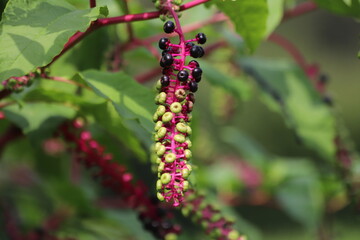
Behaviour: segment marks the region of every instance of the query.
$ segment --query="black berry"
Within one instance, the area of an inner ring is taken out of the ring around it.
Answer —
[[[178,72],[177,77],[179,81],[185,81],[187,80],[189,75],[187,71],[186,70],[182,70]]]
[[[190,55],[195,58],[199,58],[203,56],[204,55],[204,51],[202,47],[196,45],[192,47],[190,51]]]
[[[165,33],[170,33],[174,32],[175,26],[174,22],[170,21],[169,21],[165,22],[165,23],[163,28]]]
[[[190,48],[194,46],[195,44],[191,42],[189,42],[184,45],[189,48]]]
[[[192,75],[194,78],[198,78],[201,77],[202,73],[202,69],[198,67],[194,68],[192,71]]]
[[[205,34],[203,33],[198,33],[196,36],[197,42],[200,44],[204,44],[205,43],[207,39]]]
[[[197,67],[200,67],[199,63],[195,60],[191,60],[188,65],[191,67],[195,67],[193,68]]]
[[[159,41],[158,45],[160,49],[165,50],[167,46],[167,44],[169,41],[169,39],[167,38],[161,38]]]
[[[192,82],[189,83],[189,87],[191,92],[196,92],[198,89],[198,84],[197,83],[192,81]]]
[[[174,60],[172,55],[168,53],[165,53],[162,57],[160,63],[160,64],[162,67],[171,66]]]
[[[170,78],[167,76],[165,75],[161,77],[160,81],[162,86],[166,87],[167,86],[170,84]]]

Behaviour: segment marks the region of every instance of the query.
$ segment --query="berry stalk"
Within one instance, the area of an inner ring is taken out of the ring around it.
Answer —
[[[170,34],[174,32],[178,35],[179,43],[175,44],[171,42],[169,38],[161,38],[159,41],[159,48],[163,50],[160,65],[163,69],[163,75],[157,83],[157,89],[160,91],[155,100],[158,107],[153,119],[156,124],[154,137],[156,141],[153,162],[157,164],[158,180],[156,184],[158,200],[172,202],[175,207],[179,206],[182,202],[184,198],[184,192],[188,191],[189,185],[188,178],[192,168],[188,161],[191,159],[192,154],[190,149],[191,143],[189,137],[192,131],[190,126],[191,118],[191,113],[195,99],[193,93],[197,91],[198,87],[198,83],[201,79],[202,71],[198,62],[194,60],[186,63],[186,57],[190,56],[194,58],[198,58],[204,56],[204,51],[202,47],[194,44],[193,41],[203,45],[206,41],[206,36],[202,33],[198,33],[194,39],[186,40],[182,31],[180,22],[171,2],[172,1],[166,1],[163,6],[173,18],[175,22],[169,21],[165,22],[163,29],[165,33]]]

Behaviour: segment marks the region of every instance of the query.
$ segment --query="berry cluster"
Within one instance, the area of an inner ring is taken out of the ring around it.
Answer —
[[[154,149],[155,155],[152,162],[157,164],[158,180],[156,184],[158,200],[173,201],[173,206],[179,206],[183,200],[184,196],[184,192],[188,190],[189,186],[187,179],[192,169],[191,165],[188,162],[192,155],[190,150],[191,144],[189,137],[192,131],[189,125],[194,102],[194,93],[198,88],[198,84],[201,80],[202,70],[197,61],[193,60],[186,65],[186,56],[190,56],[194,58],[199,58],[204,55],[204,51],[202,47],[194,44],[193,41],[202,44],[206,42],[206,36],[202,33],[197,34],[195,39],[185,40],[180,26],[176,26],[171,20],[164,23],[164,32],[169,34],[175,32],[179,35],[180,40],[179,44],[172,44],[168,38],[161,38],[159,41],[159,48],[163,50],[160,64],[163,68],[163,75],[157,83],[157,89],[160,91],[155,100],[158,107],[153,119],[156,124],[154,137],[156,142]],[[178,24],[177,16],[174,17]]]
[[[125,167],[113,161],[112,160],[112,155],[105,153],[103,147],[96,141],[92,138],[91,133],[83,129],[83,123],[81,120],[77,120],[72,123],[66,123],[61,128],[61,132],[67,142],[75,143],[75,156],[77,161],[88,167],[92,167],[98,170],[93,175],[101,181],[102,185],[109,188],[121,196],[126,205],[139,211],[139,218],[142,222],[145,229],[153,233],[158,239],[168,239],[180,233],[180,226],[172,224],[169,220],[171,216],[159,206],[159,201],[155,198],[148,197],[148,192],[146,186],[140,182],[132,183],[133,175],[127,172]]]
[[[182,209],[183,215],[187,216],[191,216],[194,221],[202,225],[205,229],[207,234],[209,234],[213,239],[222,240],[246,240],[246,236],[241,236],[238,231],[233,228],[234,220],[228,217],[224,217],[218,209],[214,206],[206,202],[204,196],[198,194],[193,191],[188,191],[186,194],[186,200]]]
[[[25,87],[28,87],[32,85],[34,77],[35,77],[35,73],[31,73],[29,74],[24,76],[18,77],[11,77],[8,79],[2,82],[2,83],[5,88],[18,93],[23,91]]]

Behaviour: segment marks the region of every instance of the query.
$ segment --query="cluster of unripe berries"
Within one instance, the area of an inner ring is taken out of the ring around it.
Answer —
[[[159,42],[159,48],[163,50],[160,64],[163,68],[163,76],[158,80],[157,87],[159,93],[156,98],[156,104],[159,105],[153,119],[155,123],[155,141],[153,163],[157,165],[158,179],[156,186],[158,192],[157,195],[160,200],[173,201],[173,206],[179,206],[183,200],[184,196],[184,192],[188,190],[189,186],[188,178],[192,168],[188,162],[192,155],[190,148],[191,144],[189,137],[192,131],[189,125],[194,102],[194,93],[198,88],[198,84],[201,80],[202,70],[197,61],[193,60],[186,65],[186,56],[190,56],[197,58],[204,56],[204,51],[202,47],[191,42],[195,42],[202,44],[206,42],[206,36],[202,33],[197,34],[195,39],[184,41],[182,37],[182,32],[177,30],[175,24],[171,21],[167,21],[164,25],[164,33],[171,33],[176,32],[180,37],[180,44],[172,44],[168,38],[161,38]]]
[[[33,79],[35,76],[34,72],[29,74],[24,76],[18,77],[11,77],[2,83],[5,88],[18,93],[21,92],[27,87],[31,86],[33,82]]]
[[[217,207],[207,202],[206,201],[204,196],[198,194],[191,190],[186,193],[186,202],[183,207],[182,210],[183,215],[187,216],[191,216],[193,221],[201,225],[206,231],[206,233],[210,235],[212,239],[223,240],[246,240],[245,236],[240,235],[238,231],[234,229],[234,224],[235,219],[229,216],[224,216]]]

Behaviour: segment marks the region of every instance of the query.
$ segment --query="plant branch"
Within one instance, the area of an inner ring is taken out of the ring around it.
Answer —
[[[294,44],[284,37],[278,34],[274,33],[273,33],[268,37],[268,41],[270,41],[278,45],[288,52],[299,66],[300,66],[305,73],[307,72],[308,66],[304,57],[301,52]]]
[[[305,2],[298,5],[294,8],[286,11],[285,12],[283,16],[283,21],[288,20],[288,19],[303,15],[304,14],[311,12],[317,9],[317,5],[313,2]]]
[[[47,68],[61,56],[74,46],[79,42],[85,37],[98,28],[114,24],[123,23],[127,23],[136,21],[140,21],[152,19],[160,17],[161,11],[155,11],[153,12],[148,12],[136,14],[129,14],[121,16],[106,18],[99,19],[91,23],[88,29],[84,32],[78,32],[74,34],[64,46],[63,50],[56,56],[53,59],[50,63],[42,68]],[[204,3],[211,0],[195,0],[180,6],[180,11],[183,11]]]

